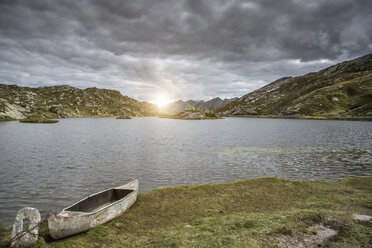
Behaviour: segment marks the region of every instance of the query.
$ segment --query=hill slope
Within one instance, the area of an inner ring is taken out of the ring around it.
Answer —
[[[297,77],[286,77],[273,82],[257,90],[247,94],[235,101],[229,103],[224,106],[217,109],[216,111],[223,115],[266,115],[289,116],[371,116],[372,114],[372,53],[356,59],[340,63],[327,68],[316,73],[311,73]]]
[[[5,119],[9,118],[20,119],[35,115],[40,115],[49,118],[82,117],[127,115],[136,116],[152,115],[156,113],[158,109],[155,105],[145,102],[141,102],[123,95],[119,91],[106,89],[88,88],[84,90],[65,85],[59,86],[44,87],[34,88],[0,84],[0,119]]]

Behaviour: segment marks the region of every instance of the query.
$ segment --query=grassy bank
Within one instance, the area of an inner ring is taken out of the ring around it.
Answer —
[[[312,227],[322,225],[339,233],[326,243],[331,247],[371,247],[372,242],[371,238],[372,226],[352,219],[353,213],[372,215],[372,176],[354,179],[347,179],[336,182],[310,181],[294,181],[272,178],[262,178],[223,184],[178,187],[157,189],[149,193],[140,194],[136,203],[125,215],[108,223],[92,229],[86,233],[58,241],[51,241],[48,237],[39,241],[37,247],[175,247],[297,247],[301,244],[310,245],[303,240],[317,239],[319,232]],[[9,237],[10,231],[6,229],[0,229],[2,245]],[[46,235],[46,226],[42,225],[42,235]]]
[[[308,120],[306,119],[317,120],[338,120],[357,121],[372,121],[372,117],[347,117],[327,116],[287,116],[267,115],[229,115],[225,117],[229,117],[248,118],[260,118],[279,119],[303,119]]]
[[[54,120],[46,118],[45,116],[39,115],[33,115],[21,120],[19,120],[19,122],[26,123],[56,123],[60,122],[58,120]]]
[[[16,120],[16,119],[5,116],[0,116],[0,122],[5,121],[3,122],[8,121],[12,121]]]

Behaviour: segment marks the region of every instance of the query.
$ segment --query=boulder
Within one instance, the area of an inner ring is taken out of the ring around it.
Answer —
[[[205,119],[204,115],[200,112],[192,112],[190,113],[183,118],[185,119]]]
[[[41,218],[39,211],[36,208],[27,207],[20,209],[17,213],[13,226],[12,235],[12,240],[11,247],[25,246],[29,246],[33,244],[38,240],[39,230],[40,226],[39,226]],[[25,230],[30,230],[25,232],[24,230],[24,220],[28,220],[29,225]]]

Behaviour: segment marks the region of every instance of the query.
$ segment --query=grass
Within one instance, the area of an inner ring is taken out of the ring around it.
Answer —
[[[48,119],[44,117],[36,116],[31,116],[25,119],[20,120],[19,122],[26,123],[55,123],[59,122],[58,120],[54,120]]]
[[[261,178],[221,184],[175,187],[157,189],[149,193],[140,194],[135,205],[123,216],[110,222],[92,229],[88,232],[58,241],[51,241],[50,238],[40,239],[36,247],[286,247],[282,240],[283,237],[303,237],[300,235],[316,235],[315,231],[308,231],[308,227],[316,223],[324,223],[338,230],[338,234],[327,246],[332,247],[370,247],[372,240],[371,235],[372,227],[359,223],[351,218],[353,213],[372,215],[372,176],[363,178],[347,179],[336,182],[310,181],[294,181],[272,178]],[[2,228],[0,232],[0,238],[3,245],[10,236],[10,230]],[[46,228],[44,224],[41,232],[46,236]]]
[[[132,119],[132,117],[128,115],[121,115],[117,117],[115,118],[117,119]]]
[[[59,122],[58,120],[42,119],[22,119],[24,120],[20,120],[19,122],[26,123],[55,123]]]
[[[6,116],[0,116],[0,122],[3,121],[12,121],[16,120],[16,119]]]
[[[289,116],[271,115],[228,115],[227,117],[247,118],[260,118],[279,119],[291,119],[318,120],[339,120],[358,121],[372,121],[372,117],[350,117],[330,116]]]

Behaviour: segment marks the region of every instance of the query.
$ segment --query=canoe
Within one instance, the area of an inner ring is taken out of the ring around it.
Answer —
[[[59,214],[50,214],[48,217],[48,226],[51,236],[55,239],[59,239],[86,231],[94,227],[109,221],[120,216],[134,204],[137,198],[139,183],[138,179],[135,179],[127,184],[117,187],[108,189],[89,196],[70,206],[64,209]]]

